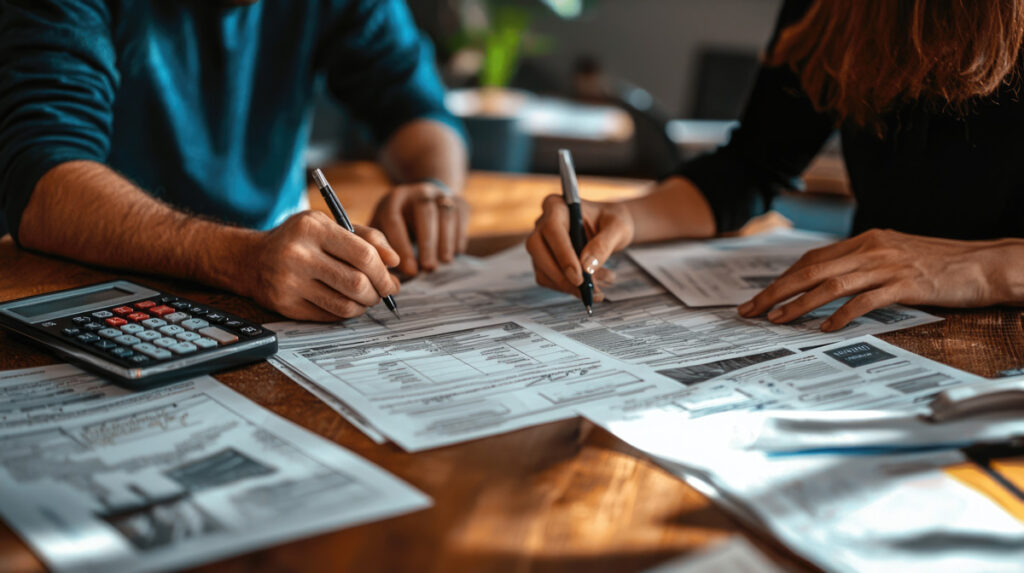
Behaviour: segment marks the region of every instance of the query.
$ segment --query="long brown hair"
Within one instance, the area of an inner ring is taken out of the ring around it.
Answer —
[[[880,117],[900,104],[920,99],[962,113],[973,98],[990,95],[1004,83],[1016,80],[1024,31],[1024,0],[816,0],[801,20],[783,30],[767,61],[770,66],[788,65],[798,73],[804,90],[818,109],[834,113],[837,123],[849,122],[882,133]]]

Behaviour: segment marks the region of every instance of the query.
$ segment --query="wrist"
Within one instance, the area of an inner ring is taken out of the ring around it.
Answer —
[[[194,270],[194,279],[205,284],[221,289],[228,290],[244,296],[252,296],[254,291],[255,273],[258,269],[257,261],[264,232],[254,230],[208,223],[209,227],[194,235],[201,240],[200,252],[205,253]]]
[[[1024,239],[1003,239],[996,242],[988,260],[991,267],[989,274],[997,304],[1003,304],[1024,305]]]

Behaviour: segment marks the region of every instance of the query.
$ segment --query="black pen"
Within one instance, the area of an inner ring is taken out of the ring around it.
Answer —
[[[324,175],[320,169],[314,169],[313,174],[313,178],[321,193],[327,205],[338,224],[350,232],[355,233],[355,230],[336,194],[327,181]],[[402,319],[397,309],[397,304],[393,296],[389,295],[383,297],[383,301],[385,305],[397,318]]]
[[[559,164],[562,182],[562,193],[569,210],[569,229],[570,237],[577,256],[580,256],[587,242],[583,220],[576,173],[573,163],[571,152],[563,148],[559,153]],[[591,275],[584,268],[582,272],[583,282],[579,288],[582,301],[586,309],[588,316],[592,316],[593,297],[594,285]]]

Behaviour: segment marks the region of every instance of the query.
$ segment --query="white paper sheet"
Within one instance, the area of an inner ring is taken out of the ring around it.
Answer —
[[[870,336],[865,336],[747,366],[717,377],[684,387],[662,395],[635,400],[593,404],[581,409],[582,413],[596,422],[618,419],[657,407],[687,417],[700,417],[723,412],[769,410],[893,410],[925,412],[929,401],[939,392],[963,385],[981,382],[984,378],[929,360]]]
[[[618,396],[643,395],[668,391],[678,384],[645,368],[624,364],[522,319],[504,319],[497,322],[453,325],[404,333],[384,333],[355,340],[333,341],[280,353],[278,358],[361,413],[394,442],[410,452],[433,448],[576,416],[574,407],[587,402]]]
[[[1024,565],[1024,498],[1014,498],[1024,486],[1024,448],[1011,449],[986,468],[962,450],[853,455],[811,454],[778,456],[747,447],[759,430],[757,417],[736,413],[701,416],[693,397],[681,394],[629,405],[605,403],[581,407],[583,414],[718,501],[753,526],[766,530],[816,564],[828,571],[1020,571]],[[731,391],[779,392],[773,407],[849,408],[855,407],[917,410],[937,389],[978,382],[978,377],[940,365],[868,337],[732,372]],[[735,410],[758,408],[758,404],[748,402]]]
[[[682,301],[691,307],[734,306],[745,302],[768,286],[808,250],[830,244],[834,239],[819,234],[792,230],[782,230],[749,237],[711,240],[698,242],[690,241],[646,247],[633,247],[628,251],[634,261]]]
[[[143,392],[129,392],[65,364],[0,373],[0,491],[4,492],[0,513],[51,569],[59,571],[148,571],[178,569],[310,535],[402,514],[430,506],[429,499],[393,476],[349,452],[261,408],[207,376]]]

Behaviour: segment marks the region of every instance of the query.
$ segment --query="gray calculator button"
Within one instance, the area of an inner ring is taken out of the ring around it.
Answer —
[[[102,339],[96,335],[91,333],[85,333],[78,336],[78,340],[84,343],[93,343]]]
[[[198,332],[202,335],[213,339],[222,345],[226,345],[234,343],[238,341],[238,336],[219,328],[211,326],[202,329]]]
[[[212,339],[204,337],[201,337],[191,342],[202,349],[208,349],[217,347],[218,345],[216,341]]]
[[[183,312],[177,312],[163,316],[163,319],[170,323],[175,324],[183,321],[190,318],[190,316]]]
[[[82,325],[82,329],[86,331],[94,332],[104,329],[103,325],[93,322],[92,322]]]
[[[183,332],[174,336],[179,340],[185,342],[192,342],[203,337],[193,332]]]
[[[210,325],[207,321],[200,319],[193,318],[188,320],[181,322],[181,326],[190,330],[197,330],[208,327]]]
[[[152,329],[158,328],[166,325],[168,323],[162,319],[156,318],[151,318],[142,321],[142,324],[146,327]]]
[[[154,359],[163,359],[171,357],[171,353],[166,350],[147,343],[142,343],[134,346],[133,348],[138,352]]]
[[[101,350],[110,350],[119,346],[117,344],[109,340],[100,340],[93,345]]]
[[[158,332],[151,330],[145,330],[136,334],[136,336],[142,340],[148,342],[164,337],[163,335]]]
[[[145,330],[146,328],[138,324],[127,324],[120,327],[122,333],[134,335]]]
[[[168,325],[158,329],[160,333],[164,334],[166,336],[172,336],[185,331],[182,327],[175,325]]]
[[[113,339],[114,341],[127,346],[131,346],[140,342],[140,339],[134,336],[130,335],[123,335]]]
[[[99,311],[91,313],[93,314],[91,315],[96,318],[103,319],[112,317],[113,315],[114,314],[109,311]]]
[[[118,329],[114,328],[105,328],[97,332],[99,335],[108,338],[115,338],[123,335],[124,333]]]
[[[167,348],[176,345],[179,341],[173,338],[163,337],[164,338],[159,338],[153,341],[153,344],[160,347]]]
[[[169,350],[177,354],[188,354],[196,352],[197,348],[194,344],[187,342],[182,342],[169,348]]]
[[[133,352],[127,348],[119,346],[108,351],[115,356],[121,358],[128,358],[132,356]]]

